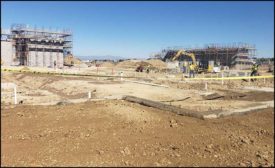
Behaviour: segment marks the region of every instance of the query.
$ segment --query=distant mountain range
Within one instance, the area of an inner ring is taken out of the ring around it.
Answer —
[[[136,59],[134,58],[127,58],[119,56],[110,56],[106,55],[108,56],[74,56],[76,57],[83,61],[86,60],[113,60],[128,59]],[[145,58],[138,58],[141,59],[147,59]]]

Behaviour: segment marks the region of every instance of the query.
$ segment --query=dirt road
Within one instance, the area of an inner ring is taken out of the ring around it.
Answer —
[[[89,102],[77,104],[46,106],[30,106],[20,105],[15,108],[5,109],[1,105],[1,166],[8,166],[274,166],[274,109],[271,108],[241,116],[228,117],[215,120],[202,120],[188,117],[180,116],[159,110],[120,100],[116,101]]]

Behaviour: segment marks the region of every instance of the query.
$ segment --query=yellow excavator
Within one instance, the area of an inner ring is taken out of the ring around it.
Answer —
[[[182,55],[184,55],[188,56],[192,58],[192,61],[195,66],[196,71],[199,73],[204,72],[205,70],[201,68],[199,68],[196,61],[195,54],[187,52],[183,50],[179,50],[176,54],[172,59],[173,62],[175,60]],[[213,68],[210,66],[209,65],[207,71],[210,72],[212,72]]]
[[[196,64],[196,62],[195,55],[193,53],[189,53],[183,50],[179,50],[176,55],[172,58],[172,61],[176,60],[179,56],[184,55],[191,57],[194,64]]]

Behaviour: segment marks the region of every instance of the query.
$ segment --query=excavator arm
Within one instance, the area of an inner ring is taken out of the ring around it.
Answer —
[[[181,56],[184,51],[183,50],[179,50],[176,54],[172,59],[172,61],[176,60],[177,58]]]
[[[182,55],[185,55],[191,57],[194,64],[195,65],[196,65],[196,61],[195,56],[193,53],[187,53],[187,52],[183,50],[179,50],[176,55],[172,58],[172,61],[176,60],[176,59]]]
[[[191,53],[189,53],[183,50],[179,50],[176,54],[172,59],[173,62],[175,60],[182,55],[184,55],[188,56],[192,58],[192,61],[195,66],[195,68],[198,73],[206,71],[202,68],[198,67],[197,63],[196,62],[195,54]],[[209,64],[207,71],[208,72],[212,72],[213,70],[213,66],[212,68]]]

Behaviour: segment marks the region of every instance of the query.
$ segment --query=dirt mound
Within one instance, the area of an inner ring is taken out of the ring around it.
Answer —
[[[128,60],[120,62],[116,65],[116,67],[123,68],[136,68],[140,66],[146,67],[150,67],[152,69],[165,69],[166,67],[166,63],[160,60],[156,59],[151,59],[153,60],[140,61],[142,60]]]
[[[150,65],[150,64],[143,61],[130,60],[126,60],[126,61],[119,62],[116,66],[116,67],[121,68],[135,68],[141,65],[144,66]]]
[[[114,63],[110,62],[104,62],[99,65],[102,67],[114,67],[116,65]]]
[[[147,66],[152,67],[152,64],[151,64],[147,62],[142,61],[140,62],[139,62],[134,65],[139,66],[140,66],[140,65],[144,67],[149,67]]]
[[[166,63],[158,59],[152,59],[150,60],[146,60],[146,62],[150,64],[154,67],[157,68],[162,69],[166,68]]]
[[[144,61],[134,60],[128,60],[120,62],[116,65],[116,67],[120,67],[127,68],[125,67],[129,68],[132,67],[130,68],[135,68],[141,65],[145,67],[149,66],[153,66],[149,63]]]
[[[127,60],[125,61],[120,62],[115,66],[118,67],[134,67],[136,62],[132,60]]]
[[[74,57],[74,56],[70,54],[65,57],[64,58],[64,64],[67,65],[81,64],[83,62],[79,59]]]

